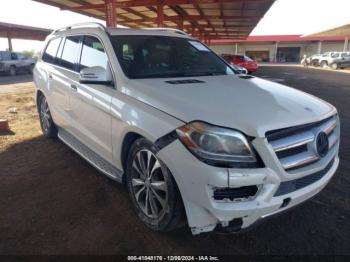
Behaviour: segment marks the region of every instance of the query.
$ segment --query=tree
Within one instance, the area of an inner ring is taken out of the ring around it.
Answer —
[[[26,56],[27,57],[32,58],[30,57],[34,57],[35,51],[36,50],[26,50],[22,51],[22,54]]]

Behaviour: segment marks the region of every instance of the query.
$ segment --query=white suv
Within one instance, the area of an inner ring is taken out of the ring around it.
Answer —
[[[338,156],[340,127],[336,109],[331,105],[315,97],[288,87],[251,76],[236,74],[230,66],[206,46],[180,31],[167,29],[145,30],[106,28],[100,25],[75,25],[56,31],[48,37],[46,46],[35,67],[34,74],[37,104],[43,133],[48,137],[58,137],[100,171],[113,179],[125,183],[137,215],[152,230],[169,231],[187,222],[193,234],[215,230],[227,232],[237,232],[250,226],[260,220],[294,206],[312,197],[323,189],[336,171],[339,161]]]

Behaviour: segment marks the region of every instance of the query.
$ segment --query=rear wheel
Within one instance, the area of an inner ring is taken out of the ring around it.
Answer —
[[[52,119],[52,118],[47,101],[44,95],[40,95],[38,103],[39,115],[41,128],[44,135],[45,136],[49,138],[53,138],[57,137],[57,129]]]
[[[139,138],[132,146],[130,150],[127,162],[126,179],[129,194],[135,211],[140,220],[148,227],[156,231],[170,231],[184,224],[184,210],[180,194],[176,184],[169,170],[161,160],[157,156],[158,149],[149,141],[143,138]]]
[[[337,63],[333,63],[332,65],[331,63],[331,68],[334,70],[338,69],[338,67]]]
[[[326,61],[322,61],[320,64],[321,67],[326,69],[327,67],[328,69],[328,65]]]

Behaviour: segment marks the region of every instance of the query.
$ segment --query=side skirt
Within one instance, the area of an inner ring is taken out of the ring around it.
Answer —
[[[110,178],[117,181],[121,183],[122,182],[123,172],[115,167],[107,161],[105,160],[96,153],[81,142],[67,131],[59,127],[58,134],[59,139],[67,145],[98,170]]]

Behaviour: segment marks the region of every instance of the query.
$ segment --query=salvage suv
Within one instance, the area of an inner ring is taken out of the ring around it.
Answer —
[[[187,223],[194,234],[215,230],[223,232],[238,232],[266,218],[290,208],[314,196],[324,188],[336,171],[339,161],[338,155],[340,126],[336,108],[318,98],[282,85],[251,76],[236,73],[233,68],[206,46],[181,31],[166,29],[144,30],[107,28],[97,24],[86,24],[66,27],[55,31],[47,38],[47,42],[34,70],[37,106],[44,135],[49,138],[58,137],[101,172],[113,179],[125,184],[137,216],[149,228],[159,231],[169,231]]]

